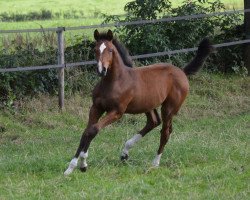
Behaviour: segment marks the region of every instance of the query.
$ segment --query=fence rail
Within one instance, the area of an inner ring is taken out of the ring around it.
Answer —
[[[69,63],[52,65],[38,66],[23,67],[9,68],[0,68],[0,72],[18,72],[23,71],[42,70],[56,68],[61,68],[65,67],[66,68],[80,66],[97,64],[98,63],[94,60],[90,60],[92,61],[88,61],[73,63]],[[154,53],[144,54],[132,56],[131,55],[132,59],[139,59],[153,57],[163,56],[168,55],[172,55],[182,53],[194,52],[195,51],[199,48],[197,47],[193,47],[195,48],[189,48],[177,50],[167,51]],[[250,43],[250,39],[246,39],[246,40],[235,41],[231,42],[216,44],[213,45],[213,47],[218,48],[224,47],[237,45],[242,44]]]
[[[71,27],[46,28],[36,29],[11,30],[0,30],[0,34],[19,33],[40,32],[53,31],[58,34],[58,64],[53,65],[37,66],[22,67],[8,68],[0,68],[0,73],[9,72],[15,72],[37,70],[43,70],[47,69],[58,68],[59,86],[59,105],[62,109],[64,105],[64,68],[96,64],[95,60],[81,62],[71,63],[65,63],[64,58],[64,43],[63,32],[67,31],[78,30],[91,29],[96,28],[115,27],[129,25],[137,25],[152,24],[162,22],[167,22],[185,20],[195,19],[209,17],[225,15],[229,15],[239,13],[250,13],[250,9],[245,9],[243,10],[234,10],[222,12],[218,12],[205,14],[204,13],[195,15],[181,16],[150,20],[141,20],[129,22],[123,22],[106,24],[85,26]],[[181,53],[186,53],[196,51],[198,47],[193,47],[195,48],[190,48],[153,53],[132,56],[132,59],[139,59],[160,56],[171,55]],[[250,43],[250,39],[246,39],[244,40],[234,41],[225,43],[215,44],[214,47],[217,48],[235,45]]]
[[[176,21],[185,20],[202,18],[209,17],[218,16],[227,14],[246,13],[250,12],[250,9],[246,9],[244,10],[235,10],[222,12],[218,12],[205,14],[201,14],[184,16],[171,17],[159,19],[147,20],[140,20],[129,22],[120,22],[107,24],[95,25],[86,26],[70,27],[65,28],[65,30],[71,30],[86,29],[101,28],[117,26],[117,27],[121,26],[130,25],[137,25],[152,24],[160,22],[165,22]]]

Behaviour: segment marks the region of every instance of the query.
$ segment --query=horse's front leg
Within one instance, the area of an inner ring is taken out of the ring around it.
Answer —
[[[88,153],[88,149],[90,144],[93,139],[101,129],[119,119],[122,115],[120,112],[116,111],[112,111],[110,112],[109,112],[100,120],[96,123],[89,126],[85,131],[81,139],[79,147],[75,155],[70,164],[68,169],[66,170],[64,174],[67,175],[71,173],[77,165],[78,158],[80,154],[83,158],[83,162],[81,166],[81,170],[84,171],[86,171],[87,164],[86,160]],[[72,170],[71,167],[71,163],[74,167]]]
[[[90,109],[89,116],[88,124],[83,134],[82,135],[80,143],[74,158],[71,161],[68,168],[67,169],[64,173],[66,175],[67,175],[73,172],[73,171],[77,166],[79,154],[81,159],[80,168],[84,170],[87,166],[86,159],[88,155],[88,152],[85,152],[85,153],[82,151],[85,143],[86,138],[85,136],[89,129],[93,124],[97,123],[99,119],[102,115],[105,112],[93,105]]]

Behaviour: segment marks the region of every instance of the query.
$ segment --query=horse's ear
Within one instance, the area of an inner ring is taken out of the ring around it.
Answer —
[[[97,29],[94,31],[94,37],[96,41],[100,39],[99,38],[100,35]]]
[[[113,34],[111,30],[109,29],[107,33],[107,38],[110,42],[113,38]]]

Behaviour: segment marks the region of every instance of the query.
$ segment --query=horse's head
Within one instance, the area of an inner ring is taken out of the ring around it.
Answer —
[[[111,30],[107,30],[109,31],[105,34],[100,34],[97,29],[94,32],[94,37],[96,41],[95,52],[96,59],[98,64],[97,65],[97,70],[99,75],[102,76],[106,76],[108,71],[112,64],[113,56],[114,46],[112,43],[113,38],[113,34]]]

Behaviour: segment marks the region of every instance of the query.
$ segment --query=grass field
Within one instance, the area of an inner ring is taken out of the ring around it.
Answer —
[[[27,13],[33,11],[38,11],[42,9],[44,9],[51,10],[55,12],[73,10],[83,10],[87,17],[88,16],[93,16],[94,11],[95,12],[100,12],[105,14],[110,13],[118,14],[122,14],[124,13],[123,8],[125,4],[132,0],[120,0],[118,4],[116,0],[83,0],[85,1],[79,0],[64,1],[58,0],[35,0],[37,1],[29,0],[11,0],[7,1],[3,0],[0,0],[0,12],[10,12]]]
[[[38,11],[44,9],[55,11],[79,10],[83,10],[86,14],[86,16],[92,16],[94,12],[99,12],[107,14],[123,14],[124,12],[123,8],[125,4],[133,0],[120,0],[118,4],[116,0],[73,0],[69,1],[53,0],[39,0],[35,1],[31,0],[11,0],[7,1],[3,0],[0,0],[0,12],[12,12],[25,13],[33,11]],[[226,4],[228,9],[243,7],[244,0],[220,0]],[[172,4],[175,6],[183,2],[185,0],[171,0]]]
[[[134,116],[128,115],[124,116],[122,120],[104,129],[95,139],[90,148],[88,161],[89,167],[87,173],[82,173],[78,170],[68,177],[64,177],[63,173],[76,150],[82,131],[86,124],[90,100],[87,96],[75,95],[67,98],[65,112],[61,113],[57,111],[57,98],[42,95],[32,100],[23,101],[18,111],[0,111],[0,199],[127,199],[230,199],[249,199],[250,186],[250,162],[249,157],[250,128],[249,124],[250,118],[250,79],[233,76],[223,76],[203,73],[191,78],[191,92],[181,110],[174,120],[174,131],[162,157],[159,169],[150,169],[151,162],[155,155],[159,142],[159,134],[160,126],[151,132],[130,151],[130,160],[124,165],[118,160],[125,141],[131,137],[144,126],[145,119],[143,115]]]
[[[49,1],[39,0],[35,1],[29,0],[12,0],[8,1],[0,0],[0,13],[6,12],[9,13],[26,13],[34,11],[39,11],[42,9],[50,10],[53,12],[63,12],[71,10],[83,11],[86,17],[93,17],[95,13],[112,14],[125,14],[123,9],[125,4],[131,0],[120,0],[118,4],[116,0],[75,0],[67,1],[53,0]],[[62,26],[66,27],[71,26],[78,26],[95,24],[99,24],[104,20],[101,18],[83,18],[81,19],[57,19],[40,21],[14,22],[1,22],[1,29],[4,30],[15,29],[38,28],[42,27],[46,28],[51,27],[58,27]],[[226,5],[227,9],[232,9],[234,8],[239,9],[243,9],[243,0],[221,0]],[[172,1],[174,6],[179,5],[184,0],[178,0],[176,1]]]

